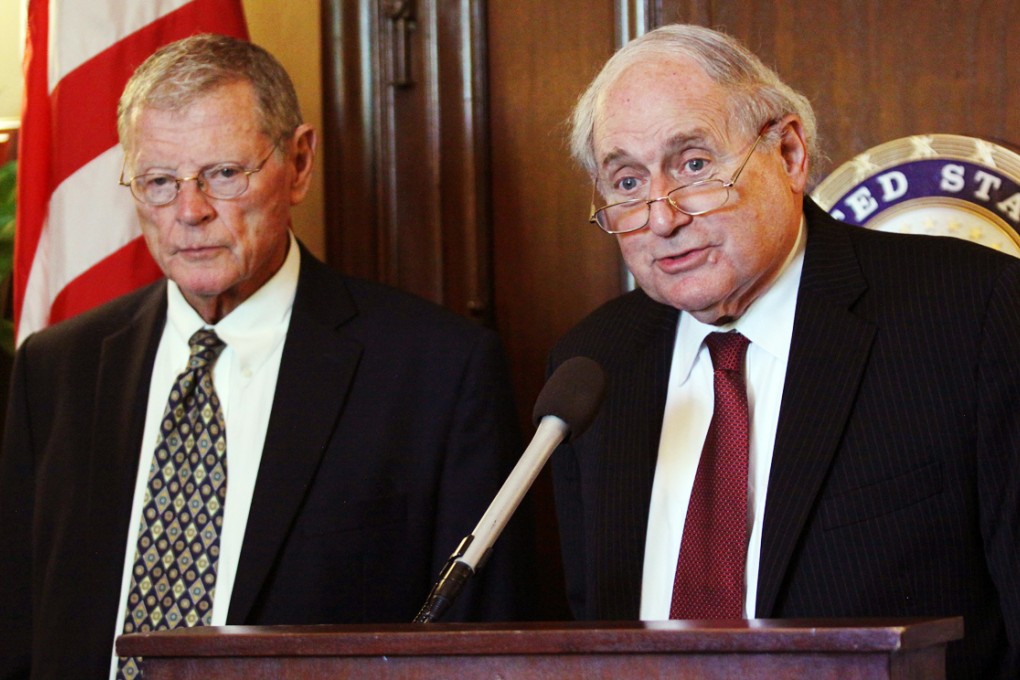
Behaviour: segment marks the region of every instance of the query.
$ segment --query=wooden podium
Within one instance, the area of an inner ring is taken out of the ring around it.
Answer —
[[[373,680],[431,678],[498,678],[502,679],[597,678],[616,680],[627,678],[809,678],[813,680],[914,679],[944,679],[945,643],[963,637],[962,618],[940,619],[826,620],[790,620],[479,624],[407,624],[364,626],[201,627],[119,637],[116,649],[121,656],[143,656],[145,680],[191,679],[256,680],[367,678]]]

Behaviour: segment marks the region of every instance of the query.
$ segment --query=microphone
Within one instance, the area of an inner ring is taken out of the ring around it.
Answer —
[[[490,554],[491,548],[553,451],[565,439],[573,440],[587,429],[596,416],[605,393],[605,376],[599,364],[590,358],[577,356],[565,361],[555,370],[539,394],[533,412],[533,421],[537,426],[535,435],[472,533],[463,539],[448,560],[426,602],[415,618],[413,623],[430,623],[436,621],[450,607],[465,583]]]

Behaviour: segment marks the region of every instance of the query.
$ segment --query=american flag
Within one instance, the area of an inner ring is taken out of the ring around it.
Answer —
[[[116,106],[123,87],[134,69],[160,46],[195,33],[212,32],[248,39],[241,0],[27,0],[24,103],[19,142],[13,299],[18,343],[31,333],[152,281],[161,276],[142,239],[130,193],[117,184],[123,158],[116,135]]]

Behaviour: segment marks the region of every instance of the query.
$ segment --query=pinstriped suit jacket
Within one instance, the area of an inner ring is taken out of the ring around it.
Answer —
[[[759,617],[965,616],[966,638],[949,646],[949,677],[1020,677],[1020,261],[959,239],[885,234],[837,223],[807,199],[808,240],[766,504],[757,603]],[[601,412],[588,432],[553,455],[553,471],[569,598],[576,617],[605,620],[638,618],[647,518],[678,313],[636,290],[604,305],[567,334],[551,354],[550,371],[571,355],[590,355],[606,368],[609,392]]]

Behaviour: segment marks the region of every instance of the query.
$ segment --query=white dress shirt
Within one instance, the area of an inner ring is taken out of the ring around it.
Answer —
[[[643,572],[640,616],[642,620],[669,620],[673,585],[690,495],[714,406],[714,377],[711,357],[703,341],[710,332],[737,330],[750,340],[746,362],[750,432],[748,476],[748,540],[744,618],[754,618],[765,499],[789,352],[805,244],[805,227],[802,219],[798,239],[778,278],[736,322],[723,326],[704,325],[686,313],[681,313],[669,379],[669,385],[649,512]]]
[[[227,487],[211,625],[225,624],[272,406],[281,359],[297,286],[300,266],[300,254],[296,240],[291,233],[288,254],[282,268],[249,298],[212,327],[226,346],[214,365],[213,380],[225,419],[227,447]],[[169,281],[167,319],[153,366],[128,535],[115,636],[122,632],[145,492],[159,427],[171,388],[190,358],[189,339],[201,327],[210,327],[187,302],[176,283]],[[111,680],[116,678],[117,657],[113,654]]]

